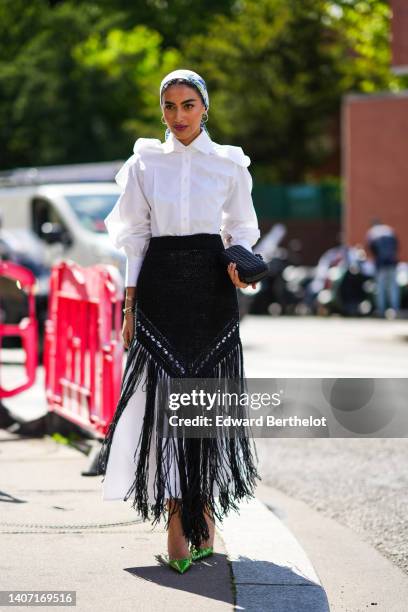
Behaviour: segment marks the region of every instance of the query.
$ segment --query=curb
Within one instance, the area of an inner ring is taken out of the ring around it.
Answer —
[[[274,612],[329,612],[328,599],[312,564],[298,541],[282,522],[257,498],[239,503],[239,514],[235,512],[224,518],[222,526],[217,527],[227,550],[234,578],[236,594],[236,610],[243,610],[247,612],[263,610]]]

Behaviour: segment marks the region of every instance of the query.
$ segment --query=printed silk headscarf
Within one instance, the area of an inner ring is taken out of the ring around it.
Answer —
[[[206,110],[207,111],[209,107],[209,98],[205,80],[197,73],[187,69],[177,69],[166,75],[163,79],[160,86],[160,106],[162,103],[162,96],[163,90],[167,83],[172,80],[177,78],[181,78],[185,80],[186,84],[190,83],[196,86],[200,93]],[[165,132],[165,140],[167,140],[171,132],[168,126]],[[205,130],[208,135],[208,131],[203,120],[200,123],[201,128]]]

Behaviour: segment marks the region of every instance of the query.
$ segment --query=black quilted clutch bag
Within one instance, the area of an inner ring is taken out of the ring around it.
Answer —
[[[226,267],[231,262],[235,262],[239,278],[242,282],[251,283],[258,281],[265,277],[268,273],[268,268],[260,254],[254,254],[241,245],[233,245],[220,252],[220,258]]]

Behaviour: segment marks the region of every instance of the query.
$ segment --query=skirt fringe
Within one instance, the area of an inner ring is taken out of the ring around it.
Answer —
[[[139,306],[136,311],[135,333],[128,352],[119,401],[101,448],[98,463],[98,474],[105,474],[114,432],[118,422],[130,398],[141,382],[144,374],[143,388],[146,392],[146,402],[142,428],[134,455],[135,467],[134,479],[123,501],[132,498],[132,507],[146,520],[151,520],[154,526],[167,511],[166,530],[173,515],[179,509],[184,536],[195,546],[208,539],[209,535],[205,514],[220,521],[231,510],[238,511],[238,503],[241,499],[253,497],[257,479],[261,479],[256,468],[254,457],[258,460],[255,445],[251,444],[250,430],[245,428],[244,435],[225,435],[223,428],[213,437],[164,437],[160,424],[174,379],[188,377],[214,379],[220,386],[238,382],[240,392],[246,390],[243,363],[243,351],[239,333],[239,318],[232,317],[213,341],[189,366],[188,371],[183,367],[183,359],[166,340],[144,311]],[[150,470],[154,470],[154,503],[149,502],[148,485]],[[151,445],[155,443],[154,465],[149,464]],[[166,508],[166,499],[175,499],[178,503]],[[179,482],[173,487],[175,474]],[[244,411],[240,408],[241,417]]]

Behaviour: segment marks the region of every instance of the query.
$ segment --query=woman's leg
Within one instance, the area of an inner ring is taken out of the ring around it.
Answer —
[[[171,517],[168,530],[168,552],[170,559],[180,559],[188,557],[190,554],[188,540],[184,537],[179,509]],[[178,500],[172,499],[167,501],[167,511],[173,511],[174,508],[179,506]]]
[[[214,541],[215,524],[214,523],[213,517],[210,512],[205,512],[205,517],[207,524],[209,532],[209,539],[207,540],[203,540],[200,546],[200,548],[202,548],[213,547]]]
[[[385,268],[381,268],[377,270],[376,277],[377,286],[376,289],[376,305],[379,316],[384,317],[386,306],[386,285]]]
[[[190,555],[188,542],[183,533],[179,510],[173,514],[170,520],[168,532],[168,554],[171,559],[179,559],[187,557]],[[213,547],[214,541],[215,524],[214,523],[213,518],[210,512],[205,512],[205,517],[209,532],[209,538],[201,543],[200,548]],[[177,500],[173,499],[167,501],[167,509],[168,511],[179,505]]]

